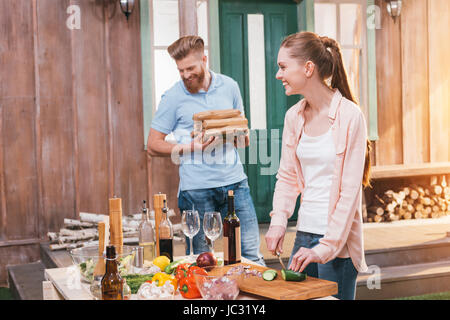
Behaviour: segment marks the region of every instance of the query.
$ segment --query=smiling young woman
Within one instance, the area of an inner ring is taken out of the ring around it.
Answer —
[[[370,176],[369,144],[367,138],[365,119],[351,92],[343,62],[340,47],[335,40],[309,32],[301,32],[289,36],[282,42],[278,55],[279,69],[275,77],[283,83],[286,95],[301,94],[304,98],[288,110],[285,117],[282,146],[282,154],[273,201],[270,227],[266,235],[266,242],[268,250],[275,254],[281,252],[288,218],[292,216],[297,197],[301,192],[301,204],[298,215],[297,233],[289,264],[289,269],[306,273],[311,276],[338,282],[338,299],[354,299],[357,273],[367,271],[364,254],[362,230],[361,195],[363,186],[369,186]]]

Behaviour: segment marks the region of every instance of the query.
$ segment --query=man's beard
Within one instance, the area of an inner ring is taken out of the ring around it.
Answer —
[[[205,72],[203,68],[202,68],[200,72],[201,73],[191,75],[190,79],[192,80],[190,81],[184,78],[182,79],[185,85],[187,90],[192,94],[198,93],[202,86],[205,78]]]

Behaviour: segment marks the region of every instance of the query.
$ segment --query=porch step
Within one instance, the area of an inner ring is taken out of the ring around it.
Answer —
[[[432,242],[401,247],[387,248],[372,250],[366,250],[365,253],[366,262],[368,266],[372,265],[376,265],[381,268],[392,266],[398,266],[434,262],[442,261],[448,259],[450,256],[450,238],[446,237]]]
[[[378,300],[412,296],[433,293],[450,291],[450,260],[443,261],[384,267],[380,269],[380,284],[379,288],[368,289],[368,284],[374,284],[374,274],[360,274],[357,279],[356,300]]]
[[[41,260],[47,269],[68,267],[73,264],[71,257],[67,250],[51,251],[48,242],[40,244],[40,254]]]
[[[32,263],[19,265],[7,266],[8,277],[9,281],[9,287],[14,299],[19,300],[43,300],[42,281],[45,281],[44,274],[45,265],[40,261]]]

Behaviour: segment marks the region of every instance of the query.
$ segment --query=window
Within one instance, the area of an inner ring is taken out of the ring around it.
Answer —
[[[367,45],[366,22],[367,0],[315,0],[314,8],[315,32],[321,36],[327,36],[336,40],[340,43],[345,67],[348,75],[348,79],[354,96],[361,107],[366,117],[368,116],[368,88]]]
[[[152,33],[153,72],[152,76],[153,80],[153,114],[157,110],[162,94],[180,79],[179,73],[174,61],[170,56],[167,51],[168,46],[180,37],[179,8],[179,0],[152,0],[150,13],[152,21],[151,29]],[[208,0],[197,0],[196,5],[198,35],[202,37],[205,42],[205,54],[208,55]]]

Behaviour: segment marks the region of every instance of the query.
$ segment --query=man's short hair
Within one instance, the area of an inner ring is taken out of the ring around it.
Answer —
[[[180,38],[170,45],[167,50],[169,54],[173,59],[178,60],[184,59],[187,56],[192,52],[204,54],[204,42],[202,38],[198,36],[190,36],[185,36]]]

